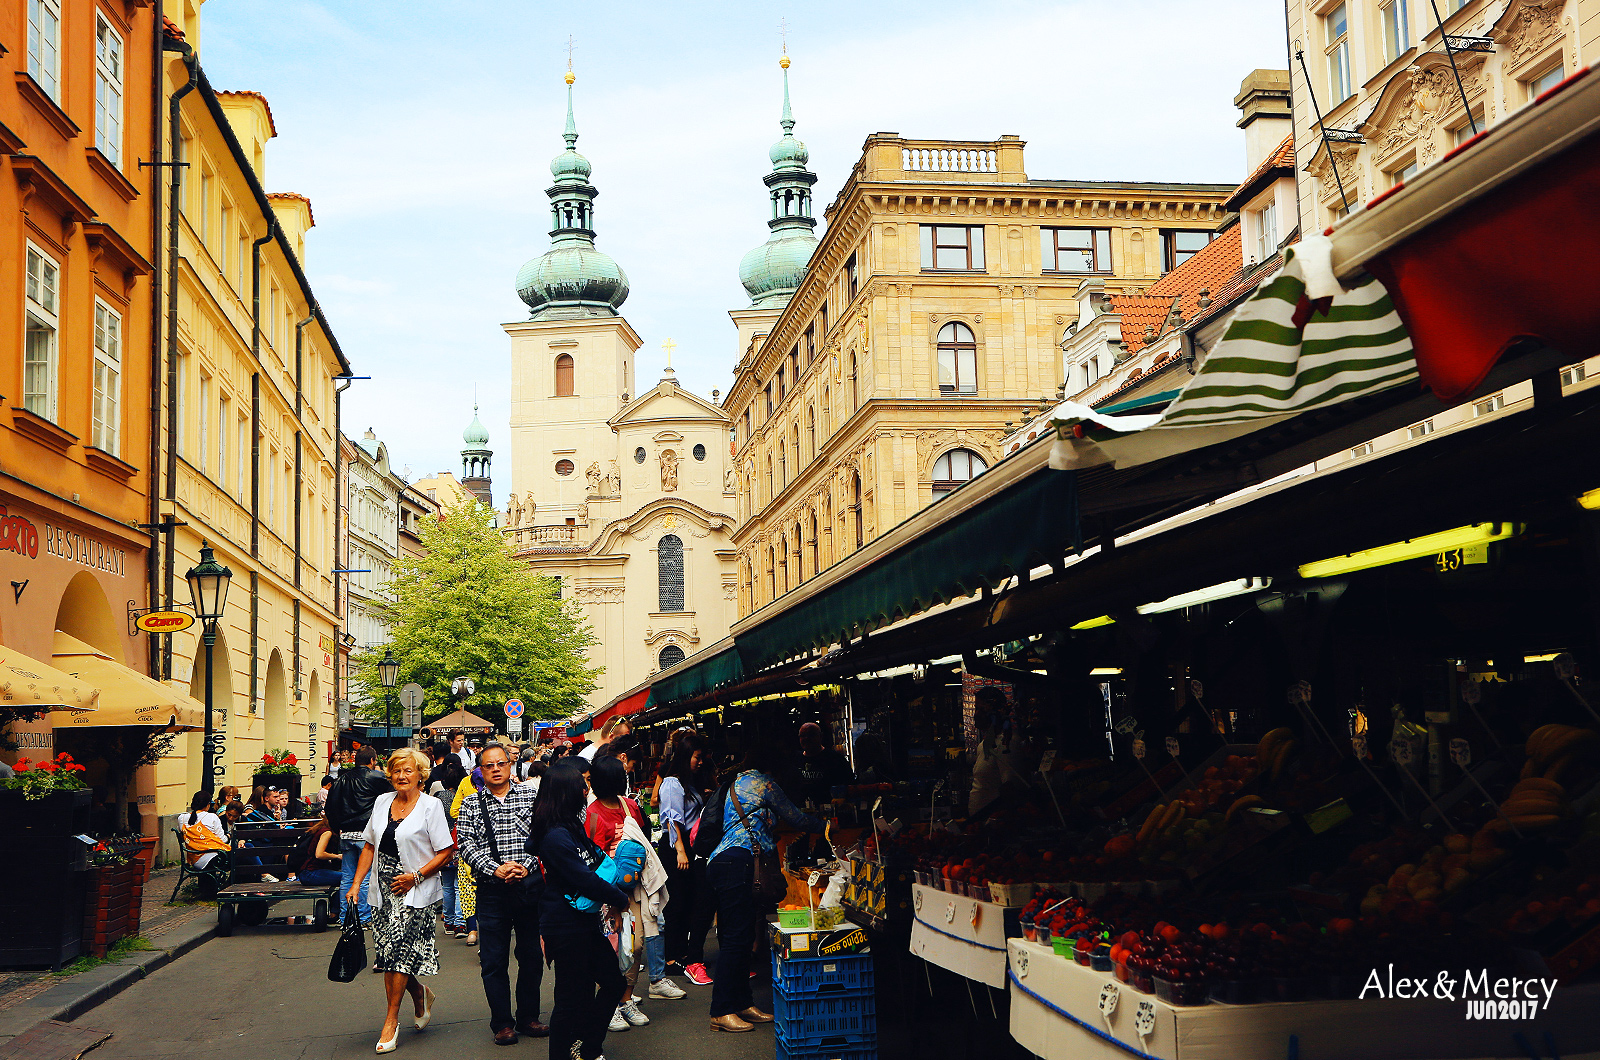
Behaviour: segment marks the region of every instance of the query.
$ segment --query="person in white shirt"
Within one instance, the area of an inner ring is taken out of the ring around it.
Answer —
[[[465,747],[465,734],[458,731],[453,733],[450,738],[450,750],[462,763],[465,770],[470,774],[476,763],[471,751]]]
[[[191,810],[188,815],[179,817],[192,866],[203,870],[216,859],[219,853],[227,851],[229,846],[221,820],[211,809],[211,798],[203,791],[195,794],[191,802]]]

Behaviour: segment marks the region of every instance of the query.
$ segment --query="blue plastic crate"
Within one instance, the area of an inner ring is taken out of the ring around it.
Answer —
[[[847,1044],[876,1036],[876,998],[872,991],[858,991],[845,994],[833,993],[807,997],[794,997],[787,995],[780,989],[775,989],[772,996],[776,1035],[792,1047],[814,1048]]]
[[[777,1060],[878,1060],[877,1038],[873,1036],[866,1039],[833,1046],[811,1046],[790,1044],[780,1037],[775,1038]]]
[[[785,960],[774,953],[772,959],[772,976],[775,989],[783,991],[789,998],[803,998],[825,993],[840,993],[872,990],[875,985],[874,968],[871,955],[858,955],[821,959]]]

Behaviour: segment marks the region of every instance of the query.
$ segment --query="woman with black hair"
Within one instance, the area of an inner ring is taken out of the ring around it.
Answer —
[[[197,892],[203,898],[208,899],[215,895],[219,881],[226,880],[229,869],[229,845],[221,820],[212,811],[212,800],[205,791],[194,793],[189,814],[180,817],[185,857],[193,868],[205,871]]]
[[[705,740],[690,731],[677,737],[673,758],[662,768],[659,789],[659,809],[662,832],[658,853],[667,872],[668,903],[665,910],[664,953],[668,966],[676,965],[695,985],[708,986],[713,980],[704,964],[704,945],[715,911],[715,901],[705,882],[706,858],[694,856],[690,848],[691,835],[698,822],[707,800]]]
[[[538,858],[545,877],[538,920],[545,953],[555,972],[554,1003],[550,1023],[550,1060],[603,1060],[602,1048],[609,1023],[627,989],[617,958],[602,930],[603,914],[627,908],[628,896],[595,873],[604,856],[585,832],[584,823],[588,788],[577,759],[561,759],[545,775],[533,811],[526,851]]]

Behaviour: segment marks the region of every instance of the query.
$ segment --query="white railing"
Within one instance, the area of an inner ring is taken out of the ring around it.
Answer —
[[[998,169],[998,152],[991,148],[939,147],[914,146],[902,148],[902,168],[911,172],[988,173],[996,173]]]

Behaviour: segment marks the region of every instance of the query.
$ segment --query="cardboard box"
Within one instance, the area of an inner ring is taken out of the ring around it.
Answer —
[[[822,931],[781,927],[775,915],[768,918],[770,939],[773,952],[785,959],[819,959],[867,952],[869,948],[868,936],[862,928],[848,920],[834,928]]]

